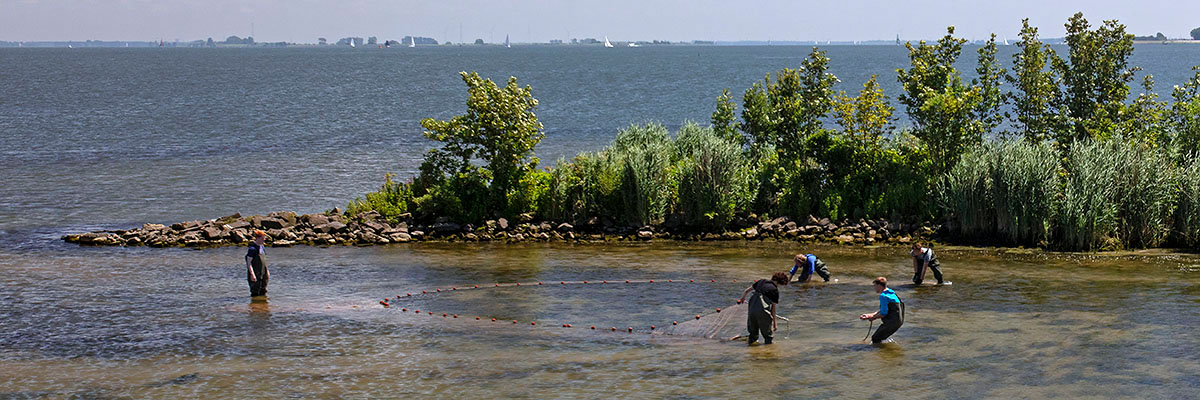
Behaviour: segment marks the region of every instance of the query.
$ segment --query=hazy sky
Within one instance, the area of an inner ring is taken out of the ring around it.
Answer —
[[[344,0],[338,1],[283,0],[0,0],[0,40],[187,40],[250,35],[252,23],[257,41],[315,42],[318,37],[377,36],[382,40],[414,35],[452,41],[481,39],[500,43],[508,33],[514,42],[607,36],[614,40],[849,40],[892,39],[898,34],[904,39],[938,38],[947,25],[957,25],[959,35],[979,40],[992,31],[1003,37],[1014,38],[1024,17],[1041,28],[1044,37],[1062,37],[1065,18],[1082,10],[1091,22],[1117,18],[1134,34],[1151,35],[1160,31],[1170,37],[1186,37],[1191,29],[1200,26],[1200,1],[1060,0],[1022,0],[988,1],[954,0],[727,1],[637,0],[573,1],[457,0],[423,1]]]

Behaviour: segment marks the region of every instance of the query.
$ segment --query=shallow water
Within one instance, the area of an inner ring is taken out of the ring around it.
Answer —
[[[239,249],[181,250],[58,247],[39,255],[0,253],[4,329],[0,336],[0,397],[32,395],[102,397],[394,397],[423,394],[463,397],[840,397],[1106,397],[1181,398],[1200,389],[1200,344],[1193,331],[1200,320],[1200,259],[1190,255],[1091,257],[943,249],[939,253],[952,286],[896,288],[908,305],[907,322],[890,344],[878,349],[861,343],[868,324],[855,318],[879,304],[868,282],[877,274],[902,283],[909,268],[902,249],[818,248],[839,283],[788,286],[782,292],[780,338],[775,345],[750,347],[735,342],[648,334],[650,325],[662,326],[731,305],[748,282],[788,266],[795,247],[778,244],[659,244],[625,245],[499,245],[421,244],[384,247],[272,248],[270,300],[253,304],[247,296]],[[423,290],[433,293],[401,299],[385,310],[378,300]],[[495,282],[525,282],[521,287],[488,287]],[[624,284],[624,279],[654,279],[656,283]],[[558,281],[583,281],[590,284],[562,285]]]

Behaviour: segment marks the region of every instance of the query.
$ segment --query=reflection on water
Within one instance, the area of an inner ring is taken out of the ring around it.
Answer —
[[[750,281],[788,267],[795,249],[782,244],[731,244],[569,245],[422,245],[367,248],[275,248],[271,299],[247,299],[239,248],[203,250],[67,248],[0,254],[1,343],[0,396],[163,397],[236,397],[252,392],[267,397],[394,397],[414,395],[452,395],[458,397],[1036,397],[1182,397],[1200,388],[1200,347],[1192,330],[1200,321],[1200,280],[1193,255],[1082,257],[1033,252],[999,255],[992,251],[944,248],[939,252],[953,286],[896,287],[908,305],[905,322],[892,343],[877,347],[862,342],[868,323],[856,317],[879,306],[869,280],[880,274],[902,283],[911,267],[902,249],[816,248],[839,282],[784,286],[779,312],[792,321],[780,324],[779,341],[769,346],[646,333],[650,325],[663,326],[731,304]],[[432,293],[396,300],[385,310],[377,301],[424,290]],[[488,287],[489,282],[539,282],[544,286]],[[655,279],[655,284],[622,284],[624,279]],[[745,325],[739,314],[728,323],[735,332]],[[555,284],[590,279],[588,286]]]

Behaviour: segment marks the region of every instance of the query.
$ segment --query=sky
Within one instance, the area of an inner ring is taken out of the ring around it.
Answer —
[[[1095,25],[1106,19],[1118,19],[1135,35],[1152,35],[1160,31],[1172,38],[1183,38],[1200,25],[1200,1],[1058,0],[1015,0],[997,1],[943,0],[871,1],[861,0],[815,1],[756,0],[731,1],[697,0],[610,0],[593,2],[541,0],[432,0],[428,1],[380,0],[0,0],[0,40],[12,41],[97,40],[189,40],[254,35],[256,41],[312,43],[322,36],[331,40],[352,36],[398,39],[408,35],[431,37],[440,41],[473,41],[502,42],[507,33],[513,42],[544,42],[554,39],[609,37],[612,41],[637,40],[773,40],[777,41],[828,40],[921,39],[940,38],[947,25],[956,25],[956,35],[970,39],[983,39],[993,32],[1002,38],[1016,38],[1022,18],[1029,18],[1045,37],[1062,37],[1065,20],[1079,10]]]

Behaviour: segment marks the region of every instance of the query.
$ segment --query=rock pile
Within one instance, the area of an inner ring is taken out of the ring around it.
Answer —
[[[335,209],[327,213],[301,215],[288,211],[246,217],[236,214],[212,220],[181,222],[170,225],[146,224],[137,229],[95,232],[66,235],[63,240],[84,245],[175,247],[209,247],[239,245],[251,241],[254,230],[264,230],[272,246],[307,245],[373,245],[422,241],[501,241],[505,242],[558,241],[634,241],[667,240],[705,241],[738,240],[765,240],[836,243],[846,245],[905,244],[919,238],[932,238],[941,228],[928,222],[896,222],[883,219],[834,221],[810,216],[800,221],[782,217],[766,220],[752,215],[737,222],[738,229],[721,232],[695,232],[670,224],[637,227],[619,226],[610,221],[593,218],[576,226],[565,222],[537,221],[529,214],[522,214],[516,223],[503,218],[487,221],[482,225],[460,224],[440,218],[431,223],[417,224],[408,213],[391,222],[374,211],[350,217]]]

